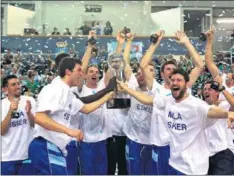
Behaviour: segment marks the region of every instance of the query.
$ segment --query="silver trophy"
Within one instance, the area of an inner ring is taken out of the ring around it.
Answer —
[[[124,61],[123,56],[122,54],[114,53],[115,54],[111,54],[108,58],[108,65],[111,70],[112,70],[113,76],[116,76],[116,79],[123,82],[125,81],[124,72],[125,65]],[[117,95],[114,99],[107,102],[107,108],[110,109],[122,109],[129,108],[131,104],[130,99],[131,98],[126,98],[127,96],[127,94],[122,92],[118,92],[118,90],[115,90]]]

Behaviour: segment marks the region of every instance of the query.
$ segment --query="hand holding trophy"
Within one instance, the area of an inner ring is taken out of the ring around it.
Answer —
[[[108,61],[109,69],[110,67],[112,71],[114,76],[116,76],[116,79],[120,81],[125,81],[124,76],[124,71],[123,73],[125,66],[124,59],[122,54],[114,53],[109,56]],[[116,96],[117,97],[107,103],[107,108],[110,109],[120,109],[129,108],[131,104],[129,98],[125,98],[127,97],[125,93],[121,92],[120,93],[117,89],[115,90]]]

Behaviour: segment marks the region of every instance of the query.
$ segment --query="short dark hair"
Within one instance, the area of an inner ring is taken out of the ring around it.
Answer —
[[[7,87],[8,85],[8,81],[12,79],[17,79],[19,78],[15,75],[9,75],[5,77],[4,76],[2,83],[2,87]]]
[[[89,64],[87,68],[86,73],[88,73],[89,68],[94,67],[98,69],[99,72],[99,68],[98,65],[94,64]]]
[[[177,74],[179,74],[183,76],[186,83],[187,82],[189,81],[189,74],[187,72],[180,68],[175,69],[172,73],[171,76]]]
[[[172,65],[170,64],[175,65],[176,68],[177,66],[177,65],[173,60],[169,60],[169,61],[164,62],[161,67],[160,71],[163,72],[164,72],[164,69],[166,65]]]
[[[57,68],[59,65],[59,64],[63,58],[68,57],[69,57],[69,54],[65,53],[60,53],[62,54],[58,54],[55,59],[55,63]]]
[[[59,74],[60,77],[64,77],[65,75],[66,69],[70,70],[71,71],[74,69],[76,64],[82,65],[82,64],[81,60],[67,57],[63,59],[62,59],[59,65],[59,66],[58,70]]]

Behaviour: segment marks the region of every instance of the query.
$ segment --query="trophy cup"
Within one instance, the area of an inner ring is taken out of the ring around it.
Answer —
[[[117,79],[120,81],[124,81],[124,71],[125,65],[124,60],[122,54],[114,53],[115,54],[111,54],[108,58],[108,63],[109,67],[112,71],[114,76],[116,76],[116,80]],[[125,98],[127,97],[126,93],[120,92],[117,91],[119,90],[115,90],[116,94],[116,98],[113,99],[108,101],[107,104],[107,108],[110,109],[122,109],[129,108],[131,104],[130,98]]]

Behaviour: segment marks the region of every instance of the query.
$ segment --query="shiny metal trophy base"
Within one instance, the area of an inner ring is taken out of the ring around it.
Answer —
[[[113,100],[109,100],[107,103],[107,109],[125,109],[130,107],[131,105],[131,99],[127,98],[114,98]]]

